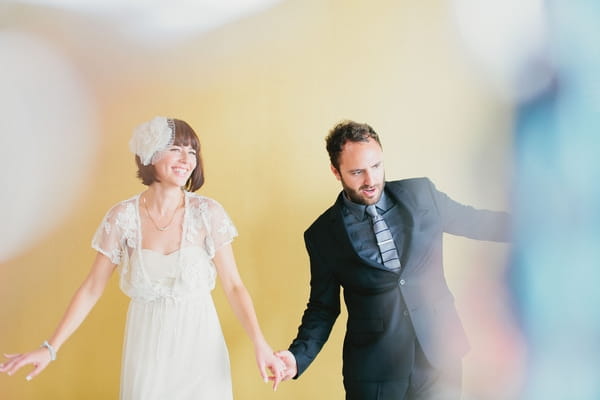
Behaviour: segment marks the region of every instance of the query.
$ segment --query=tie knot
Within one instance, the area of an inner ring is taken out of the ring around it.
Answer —
[[[377,210],[375,205],[370,205],[366,207],[366,212],[371,218],[375,218],[379,216],[379,214]]]

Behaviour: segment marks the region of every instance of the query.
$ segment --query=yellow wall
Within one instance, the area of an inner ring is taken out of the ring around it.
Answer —
[[[72,294],[85,275],[94,255],[88,244],[101,218],[111,205],[142,190],[127,145],[132,127],[158,114],[185,119],[196,129],[202,142],[207,181],[200,193],[220,200],[235,222],[241,236],[233,243],[241,273],[253,297],[265,335],[274,348],[285,348],[294,336],[308,295],[308,264],[302,240],[303,230],[332,202],[340,187],[329,171],[323,137],[341,119],[348,118],[369,123],[380,133],[384,146],[388,179],[427,175],[455,199],[483,207],[507,209],[506,185],[509,178],[510,110],[488,92],[465,59],[445,2],[416,0],[395,1],[288,0],[263,13],[166,47],[142,45],[115,32],[109,24],[93,18],[33,7],[9,7],[4,26],[30,31],[61,49],[86,80],[94,95],[101,134],[97,156],[75,207],[59,227],[19,255],[0,266],[0,351],[25,351],[49,337]],[[465,361],[465,391],[473,395],[504,400],[517,382],[519,354],[500,282],[507,247],[449,238],[446,249],[446,268],[474,348]],[[123,327],[127,302],[114,277],[106,293],[84,324],[59,353],[59,360],[29,384],[22,373],[15,377],[0,376],[1,399],[105,399],[117,397]],[[259,378],[251,346],[218,288],[214,295],[232,359],[235,398],[240,399],[342,399],[341,350],[346,314],[341,315],[323,352],[300,380],[283,385],[275,395]]]

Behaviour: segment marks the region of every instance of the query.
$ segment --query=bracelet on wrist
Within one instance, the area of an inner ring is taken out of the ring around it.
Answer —
[[[47,348],[50,354],[50,357],[51,361],[55,361],[56,359],[56,354],[57,354],[56,350],[48,341],[44,341],[41,347],[43,347]]]

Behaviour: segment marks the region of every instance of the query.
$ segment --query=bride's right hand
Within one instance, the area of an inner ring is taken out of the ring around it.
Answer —
[[[26,380],[30,381],[32,379],[44,370],[50,362],[51,358],[48,349],[42,347],[31,352],[20,354],[4,354],[4,357],[9,360],[0,365],[0,372],[6,373],[11,376],[23,367],[30,364],[34,366],[34,369],[27,375]]]

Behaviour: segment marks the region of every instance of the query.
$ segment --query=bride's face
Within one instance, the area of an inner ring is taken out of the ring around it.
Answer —
[[[153,164],[155,171],[156,178],[162,183],[172,184],[180,187],[184,186],[197,165],[196,150],[190,146],[184,145],[172,145],[162,152],[158,158]]]

